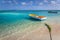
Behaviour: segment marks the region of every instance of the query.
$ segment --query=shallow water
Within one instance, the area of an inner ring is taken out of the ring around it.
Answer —
[[[48,11],[20,11],[20,12],[19,11],[18,12],[0,12],[0,38],[7,36],[7,35],[11,35],[13,33],[17,32],[17,31],[21,31],[21,32],[23,31],[26,29],[30,28],[30,30],[32,30],[42,26],[44,26],[44,23],[47,23],[53,25],[53,24],[60,24],[60,11],[58,11],[58,13],[56,14],[55,13],[48,13]],[[31,14],[36,14],[41,16],[46,16],[47,18],[46,20],[43,21],[33,20],[29,18],[29,16],[28,16],[31,13]],[[57,26],[57,25],[56,26]],[[60,25],[59,25],[60,26]],[[31,28],[30,28],[31,27]]]

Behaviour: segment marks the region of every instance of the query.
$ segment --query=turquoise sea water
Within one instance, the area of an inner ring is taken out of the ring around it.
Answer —
[[[49,23],[49,22],[54,23],[54,22],[58,22],[59,25],[60,23],[60,11],[56,11],[59,13],[55,14],[57,13],[48,13],[48,11],[36,11],[38,10],[34,11],[33,10],[29,11],[0,11],[0,37],[2,37],[10,34],[15,32],[16,32],[16,31],[21,29],[21,30],[25,28],[32,26],[30,25],[35,26],[39,26],[36,24],[40,23],[40,24],[45,21]],[[36,14],[42,16],[46,16],[47,18],[47,20],[41,21],[34,20],[30,19],[28,15],[30,14]],[[33,27],[32,28],[33,30]],[[11,33],[10,33],[10,32],[11,32]]]

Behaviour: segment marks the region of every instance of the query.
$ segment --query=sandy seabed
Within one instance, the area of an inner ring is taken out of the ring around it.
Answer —
[[[14,24],[11,29],[10,27],[7,29],[5,29],[7,30],[0,35],[0,40],[50,40],[49,32],[45,25],[43,24],[46,23],[47,23],[51,26],[52,32],[51,31],[52,36],[52,40],[60,40],[60,20],[59,22],[60,19],[52,17],[53,18],[55,19],[51,19],[51,18],[45,21],[41,22],[35,22],[37,23],[33,22],[28,22],[28,21],[25,23],[24,24],[25,20],[20,26],[20,22],[18,20],[15,24],[15,27]],[[20,27],[24,26],[22,27],[25,27],[21,29]],[[8,24],[11,25],[15,23],[13,23],[12,24]],[[22,26],[22,24],[23,24],[23,25]],[[9,30],[8,31],[8,29],[9,29]]]

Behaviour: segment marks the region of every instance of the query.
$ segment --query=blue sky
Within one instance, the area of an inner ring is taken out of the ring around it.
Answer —
[[[60,0],[0,0],[0,10],[60,10]]]

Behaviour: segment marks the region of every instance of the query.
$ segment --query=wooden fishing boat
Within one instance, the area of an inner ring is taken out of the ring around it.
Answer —
[[[45,16],[40,16],[33,14],[29,14],[30,17],[38,20],[44,20],[48,18]]]

